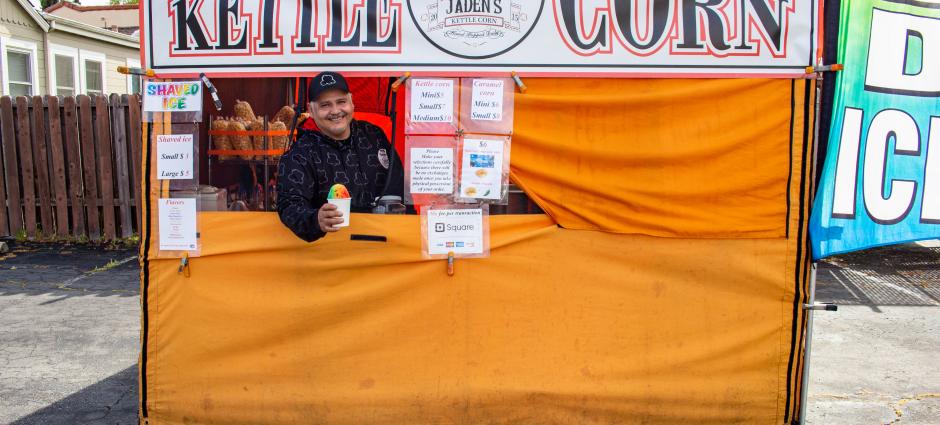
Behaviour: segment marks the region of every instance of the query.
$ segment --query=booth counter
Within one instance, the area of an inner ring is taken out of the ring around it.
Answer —
[[[490,258],[456,260],[454,276],[447,276],[445,261],[422,258],[419,216],[352,215],[352,226],[309,245],[281,225],[275,212],[204,212],[199,214],[200,253],[186,262],[159,255],[155,239],[157,187],[149,140],[144,147],[149,232],[143,236],[141,392],[141,417],[146,424],[429,423],[790,423],[798,412],[809,260],[805,227],[813,183],[814,80],[796,79],[704,80],[526,79],[530,91],[516,97],[511,177],[546,214],[491,216]],[[386,241],[354,240],[353,235],[384,236]]]

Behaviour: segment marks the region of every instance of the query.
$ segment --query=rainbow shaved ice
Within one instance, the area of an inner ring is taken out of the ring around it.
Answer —
[[[329,190],[327,198],[330,199],[346,199],[351,198],[350,194],[346,187],[342,184],[334,184]]]

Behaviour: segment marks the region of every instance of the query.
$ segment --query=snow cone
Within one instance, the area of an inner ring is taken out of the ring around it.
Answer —
[[[342,213],[343,222],[335,227],[345,227],[349,226],[350,219],[351,197],[347,188],[342,184],[334,184],[330,189],[327,196],[327,202],[337,206],[337,210]]]

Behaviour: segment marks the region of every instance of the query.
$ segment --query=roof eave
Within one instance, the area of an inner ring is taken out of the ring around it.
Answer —
[[[20,5],[33,19],[40,27],[44,32],[48,32],[50,27],[49,23],[48,23],[28,0],[16,0]]]
[[[133,48],[140,48],[139,38],[108,30],[54,15],[44,13],[43,17],[51,22],[55,23],[54,29],[60,31],[82,36],[117,45]]]

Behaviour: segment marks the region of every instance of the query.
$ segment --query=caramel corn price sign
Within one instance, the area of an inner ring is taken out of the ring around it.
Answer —
[[[164,82],[146,81],[144,89],[144,112],[198,112],[202,111],[202,101],[203,95],[201,82],[197,80],[195,81],[184,81]]]
[[[472,84],[472,100],[471,119],[475,120],[494,121],[501,121],[503,118],[503,106],[504,84],[503,80],[493,80],[475,79]]]

